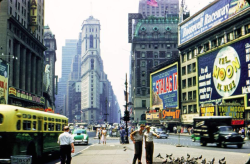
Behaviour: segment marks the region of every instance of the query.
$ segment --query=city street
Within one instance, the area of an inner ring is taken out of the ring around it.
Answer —
[[[213,144],[208,144],[208,146],[200,146],[199,141],[193,142],[188,135],[180,135],[180,145],[183,147],[176,147],[176,145],[179,145],[179,135],[170,134],[169,138],[165,139],[154,139],[155,146],[154,155],[154,161],[161,163],[162,159],[155,158],[160,152],[165,159],[165,154],[172,154],[175,158],[183,156],[186,158],[187,152],[193,157],[197,157],[203,154],[203,158],[206,158],[207,162],[213,158],[215,158],[216,163],[221,158],[225,157],[227,163],[238,164],[243,164],[248,160],[249,156],[248,154],[250,149],[250,141],[246,141],[242,149],[239,149],[234,146],[229,146],[226,148],[220,148]],[[72,154],[72,164],[85,163],[96,163],[100,162],[101,158],[105,160],[100,163],[113,163],[120,159],[120,163],[131,163],[133,156],[133,145],[131,141],[126,147],[126,151],[124,151],[123,145],[119,144],[119,137],[109,137],[107,141],[107,145],[98,144],[98,139],[94,139],[95,133],[93,132],[88,132],[90,137],[89,141],[89,145],[75,145],[75,153]],[[59,159],[46,163],[51,164],[60,163]],[[145,152],[143,152],[143,158],[145,161]],[[93,158],[95,154],[99,154],[96,156],[99,158]]]

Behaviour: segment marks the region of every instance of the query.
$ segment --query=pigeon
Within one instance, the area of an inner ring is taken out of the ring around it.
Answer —
[[[123,150],[126,151],[126,149]]]
[[[122,147],[125,148],[126,148],[126,146]]]
[[[158,158],[162,158],[160,153],[156,156],[156,158],[160,157]]]
[[[202,164],[206,164],[206,158],[202,160],[201,163]]]
[[[225,158],[224,156],[221,160],[220,158],[220,161],[224,161],[225,159]]]
[[[198,159],[202,159],[202,154],[199,158],[198,156]]]
[[[163,161],[162,164],[166,164],[168,162],[167,159]]]
[[[188,155],[187,153],[187,159],[191,158],[190,157],[189,153]]]

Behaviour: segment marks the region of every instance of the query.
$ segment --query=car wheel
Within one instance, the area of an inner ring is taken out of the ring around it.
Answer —
[[[221,147],[224,148],[228,147],[227,146],[225,143],[225,141],[224,141],[221,142]]]
[[[242,148],[243,144],[239,144],[238,143],[237,148]]]

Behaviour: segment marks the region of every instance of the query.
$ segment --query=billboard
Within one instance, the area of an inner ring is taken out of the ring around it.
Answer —
[[[215,3],[211,6],[185,23],[180,26],[180,44],[181,44],[193,38],[210,29],[219,24],[220,24],[229,18],[242,11],[249,7],[248,1],[244,0],[219,0],[219,1]]]
[[[30,27],[32,32],[34,33],[37,28],[37,24],[38,20],[37,15],[37,0],[31,0],[30,5]]]
[[[0,59],[0,104],[8,104],[8,77],[9,79],[8,74],[9,74],[8,69],[8,64],[4,61]]]
[[[216,116],[216,111],[215,106],[210,106],[208,107],[201,107],[200,110],[200,116]]]
[[[176,120],[180,120],[180,111],[181,113],[180,109],[169,108],[165,108],[167,109],[162,110],[162,119]]]
[[[175,63],[171,65],[161,69],[155,72],[150,74],[150,88],[151,92],[150,97],[150,108],[153,109],[157,108],[161,109],[170,108],[177,108],[179,107],[178,98],[178,62],[175,62]]]
[[[213,103],[213,105],[219,104],[223,98],[240,95],[242,96],[247,95],[249,98],[250,88],[250,38],[246,38],[229,45],[225,45],[224,47],[214,51],[210,53],[205,54],[201,56],[198,56],[197,60],[198,64],[197,63],[198,69],[198,76],[199,100],[200,104],[207,103]],[[250,101],[246,99],[245,105],[250,107]]]

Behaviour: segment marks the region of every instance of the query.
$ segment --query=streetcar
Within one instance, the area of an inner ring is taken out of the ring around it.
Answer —
[[[60,146],[57,142],[59,136],[63,131],[64,126],[68,125],[68,118],[62,115],[41,111],[20,107],[16,106],[0,104],[0,152],[0,163],[2,159],[10,159],[10,156],[21,155],[32,155],[32,164],[42,163],[43,159],[47,159],[45,157],[59,155]]]

